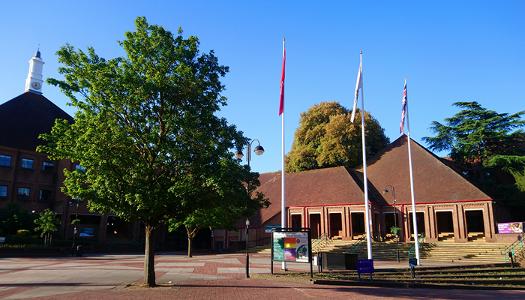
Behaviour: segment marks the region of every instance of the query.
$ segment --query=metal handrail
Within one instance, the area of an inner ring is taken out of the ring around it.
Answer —
[[[523,248],[524,246],[523,238],[517,238],[517,240],[503,249],[500,253],[502,255],[507,255],[508,253],[509,252],[513,252],[513,254],[517,245],[520,245],[520,248]]]
[[[366,236],[364,236],[360,238],[348,248],[345,252],[348,253],[351,251],[352,251],[359,248],[360,246],[366,242]]]
[[[317,248],[317,250],[324,247],[328,242],[330,239],[329,240],[329,235],[325,233],[322,233],[314,243],[312,243],[312,251],[316,246]],[[319,251],[315,251],[318,253],[319,253]],[[323,244],[324,242],[324,246]]]

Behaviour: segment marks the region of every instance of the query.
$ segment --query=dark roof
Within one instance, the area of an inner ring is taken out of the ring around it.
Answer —
[[[37,137],[42,133],[49,133],[56,119],[65,119],[73,123],[73,118],[41,94],[26,92],[0,105],[0,145],[20,149],[35,151],[37,146],[42,143]]]
[[[446,164],[441,159],[413,140],[412,141],[412,158],[414,177],[414,191],[416,203],[426,203],[483,200],[491,200],[491,198]],[[381,191],[389,185],[395,186],[397,203],[404,204],[411,203],[408,154],[408,136],[402,135],[372,159],[369,162],[367,170],[368,179],[377,190]],[[393,198],[389,194],[383,197],[390,203]]]
[[[362,189],[353,178],[351,173],[344,167],[334,167],[286,174],[286,206],[313,206],[343,204],[359,204],[363,202],[363,193]],[[266,209],[260,209],[260,219],[252,221],[263,223],[280,212],[281,204],[281,172],[274,172],[260,174],[259,180],[261,184],[258,191],[263,193],[269,200],[272,204]]]

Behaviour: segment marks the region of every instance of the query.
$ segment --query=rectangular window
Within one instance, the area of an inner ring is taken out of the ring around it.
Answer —
[[[9,155],[0,155],[0,166],[3,167],[11,167],[11,156]]]
[[[47,190],[40,190],[39,195],[39,201],[45,202],[50,201],[52,193],[51,191]]]
[[[22,160],[21,158],[21,167],[24,169],[28,169],[32,170],[33,169],[33,165],[34,161],[31,159],[27,159],[23,158]]]
[[[7,198],[8,193],[8,189],[7,185],[0,185],[0,198]]]
[[[29,197],[31,193],[31,189],[26,187],[19,187],[17,190],[17,196],[20,198],[29,198]]]
[[[42,166],[42,171],[49,171],[53,170],[55,166],[54,162],[50,161],[43,161]]]

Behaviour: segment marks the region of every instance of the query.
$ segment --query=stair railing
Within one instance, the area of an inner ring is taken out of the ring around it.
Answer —
[[[511,260],[511,256],[513,259],[516,255],[516,253],[519,253],[524,251],[524,243],[522,235],[518,236],[517,240],[503,249],[499,254],[504,255],[505,261],[507,261]]]
[[[316,252],[318,255],[320,249],[324,248],[329,242],[330,241],[329,236],[327,233],[322,233],[316,240],[312,242],[312,250],[314,249],[318,250]]]
[[[415,244],[416,246],[415,242],[408,250],[408,254],[409,258],[411,258],[415,257]],[[418,234],[418,241],[420,245],[422,245],[425,239],[423,234]]]
[[[362,245],[366,243],[366,236],[362,236],[364,237],[361,237],[343,252],[347,253],[359,253],[362,247]]]

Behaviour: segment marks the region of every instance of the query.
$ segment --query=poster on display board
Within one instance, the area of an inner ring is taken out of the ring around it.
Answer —
[[[525,232],[523,230],[523,222],[513,222],[509,223],[498,223],[497,225],[498,229],[498,233],[503,234],[521,233]]]
[[[273,260],[275,261],[298,262],[302,262],[306,263],[310,262],[310,256],[309,245],[308,232],[273,232]]]

